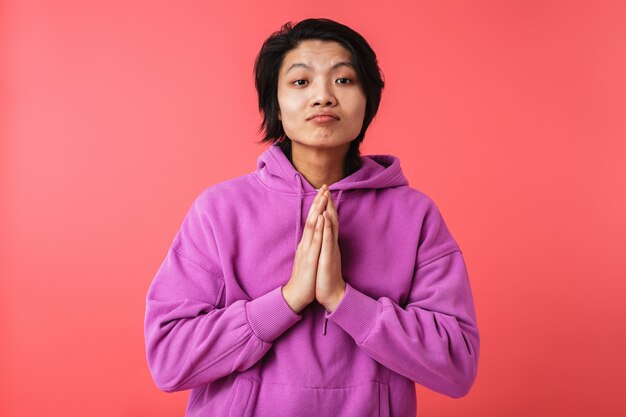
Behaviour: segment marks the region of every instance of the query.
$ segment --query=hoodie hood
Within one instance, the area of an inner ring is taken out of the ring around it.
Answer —
[[[399,158],[392,155],[361,155],[362,166],[357,171],[335,183],[329,185],[329,190],[347,190],[384,188],[408,185],[408,181],[401,168]],[[301,188],[306,192],[315,192],[316,190],[307,180],[303,178],[277,144],[273,144],[258,157],[256,172],[264,184],[270,188],[280,192],[298,194]],[[300,176],[302,184],[296,180],[296,176]]]
[[[304,195],[311,193],[317,193],[317,189],[312,186],[293,165],[277,144],[273,144],[257,158],[256,174],[267,187],[278,192],[292,194],[298,199],[297,210],[295,214],[297,218],[294,242],[294,247],[297,247],[302,227],[301,220]],[[329,185],[328,190],[334,195],[333,191],[338,191],[335,202],[337,212],[339,212],[341,200],[344,193],[349,193],[355,190],[388,188],[408,185],[408,181],[401,168],[399,158],[393,155],[376,154],[378,155],[361,155],[362,165],[357,171],[335,183]]]

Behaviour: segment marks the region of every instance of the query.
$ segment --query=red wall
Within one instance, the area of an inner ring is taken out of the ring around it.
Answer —
[[[387,82],[379,112],[363,144],[363,154],[388,153],[399,155],[411,185],[435,198],[463,250],[470,274],[482,340],[478,380],[468,396],[455,400],[417,386],[419,416],[622,416],[626,411],[623,400],[626,342],[625,304],[626,192],[626,9],[622,1],[410,1],[375,4],[323,1],[295,5],[294,1],[256,2],[109,2],[4,0],[0,17],[0,171],[1,175],[0,274],[0,416],[182,416],[189,392],[163,394],[152,382],[145,358],[143,326],[146,290],[194,197],[208,185],[252,171],[264,146],[256,145],[259,117],[251,68],[263,40],[287,20],[329,16],[363,33],[377,53]]]

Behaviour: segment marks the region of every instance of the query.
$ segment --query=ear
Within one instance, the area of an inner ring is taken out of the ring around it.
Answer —
[[[282,120],[280,110],[278,112],[278,119],[281,120]]]

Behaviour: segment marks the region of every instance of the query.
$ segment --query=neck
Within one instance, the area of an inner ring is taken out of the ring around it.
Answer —
[[[297,171],[301,173],[304,177],[314,188],[318,189],[324,184],[330,185],[341,180],[344,176],[344,167],[346,155],[349,149],[350,143],[344,144],[340,146],[331,148],[319,147],[312,147],[296,142],[292,141],[291,146],[291,161]]]

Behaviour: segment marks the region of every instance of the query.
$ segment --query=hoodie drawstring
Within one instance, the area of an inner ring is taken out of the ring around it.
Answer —
[[[298,187],[298,204],[296,216],[297,218],[297,226],[295,232],[294,242],[294,246],[297,251],[298,240],[299,239],[302,227],[301,221],[303,201],[304,197],[303,192],[303,187],[301,175],[297,171],[293,176],[297,177]],[[337,199],[335,203],[335,208],[339,214],[339,206],[343,193],[343,189],[339,190]],[[322,333],[324,336],[326,333],[328,318],[326,317],[326,313],[324,313],[324,319]]]

